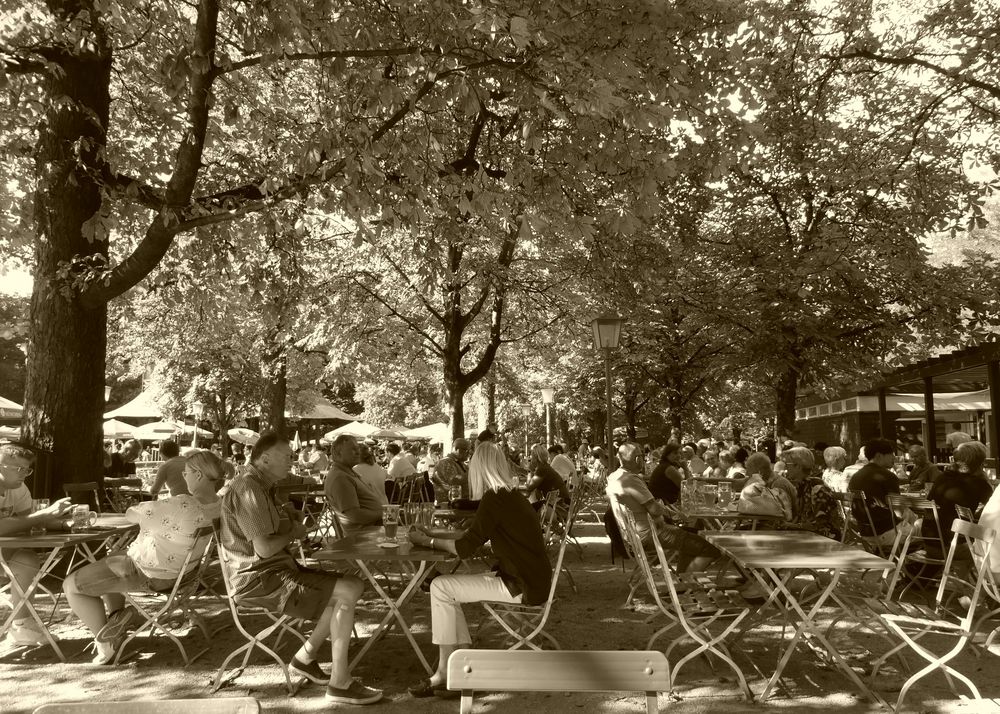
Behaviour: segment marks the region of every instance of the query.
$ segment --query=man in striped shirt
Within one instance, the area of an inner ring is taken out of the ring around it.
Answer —
[[[288,616],[316,621],[316,627],[306,642],[296,653],[289,666],[291,671],[317,683],[327,683],[326,701],[353,704],[370,704],[381,700],[382,692],[364,685],[350,676],[347,657],[356,604],[363,591],[363,582],[352,576],[304,568],[294,559],[289,549],[294,540],[307,536],[299,515],[289,505],[276,503],[273,484],[288,475],[293,460],[289,443],[272,431],[261,436],[251,453],[249,466],[231,482],[223,498],[221,520],[221,545],[228,557],[233,595],[237,601],[248,598],[273,600],[277,609]],[[328,638],[331,642],[332,662],[329,677],[315,661],[322,645]]]

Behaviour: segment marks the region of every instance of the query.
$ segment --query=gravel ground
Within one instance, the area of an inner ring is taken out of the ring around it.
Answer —
[[[52,628],[63,642],[69,661],[61,665],[49,649],[11,650],[6,641],[0,644],[0,712],[29,712],[43,703],[66,701],[111,701],[149,699],[199,699],[213,696],[208,686],[224,656],[240,643],[233,627],[222,629],[229,621],[228,612],[214,606],[208,622],[218,631],[207,653],[186,669],[176,648],[164,638],[138,638],[130,647],[128,661],[116,667],[91,665],[86,633],[66,610],[56,614],[64,620]],[[622,607],[627,589],[620,565],[612,565],[601,525],[582,525],[583,559],[571,549],[565,557],[580,592],[563,585],[548,628],[565,649],[643,649],[654,627],[644,621],[655,610],[643,601],[628,609]],[[801,713],[834,709],[845,712],[874,712],[882,709],[861,699],[843,673],[814,657],[806,647],[796,649],[776,693],[766,704],[769,709]],[[419,679],[423,670],[403,637],[390,633],[354,671],[365,683],[385,689],[385,699],[371,711],[457,712],[457,701],[411,699],[405,688]],[[729,667],[697,658],[681,671],[672,696],[660,695],[661,709],[679,714],[760,711],[761,706],[743,702]],[[979,685],[984,701],[962,701],[952,694],[941,674],[930,675],[911,690],[904,710],[915,712],[1000,712],[1000,659],[989,653],[979,657],[964,653],[956,666]],[[587,694],[577,693],[531,694],[513,693],[477,696],[476,712],[644,712],[644,698],[628,693]],[[309,683],[294,698],[287,697],[279,670],[258,654],[244,673],[214,696],[254,696],[266,712],[312,712],[328,710],[321,687]],[[733,651],[755,694],[761,691],[778,658],[781,626],[765,626],[748,631]],[[883,651],[882,643],[872,636],[843,634],[836,642],[861,673],[874,652]],[[432,655],[427,597],[419,594],[406,614],[428,658]],[[363,638],[384,610],[367,592],[358,610],[358,631]],[[466,607],[478,647],[504,647],[495,630],[476,631],[479,609]],[[890,668],[878,678],[878,689],[892,703],[903,679]],[[197,650],[202,637],[194,630],[184,638]],[[281,651],[290,658],[292,646],[287,643]]]

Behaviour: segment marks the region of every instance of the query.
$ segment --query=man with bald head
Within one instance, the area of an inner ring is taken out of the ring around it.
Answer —
[[[933,483],[941,474],[940,470],[928,458],[926,450],[922,445],[914,444],[908,448],[908,453],[913,465],[913,469],[909,476],[909,482],[911,487],[919,489],[924,487],[925,484]]]
[[[461,488],[463,499],[469,499],[468,475],[465,463],[471,453],[471,444],[465,437],[454,440],[451,452],[437,462],[431,479],[434,486],[436,500],[440,502],[449,500],[449,490],[456,486]]]
[[[677,552],[677,571],[704,571],[721,555],[717,549],[699,536],[674,525],[665,518],[666,511],[662,503],[653,498],[642,476],[645,461],[642,447],[637,443],[627,442],[619,446],[618,453],[621,467],[609,475],[606,491],[609,499],[615,498],[633,513],[640,536],[644,543],[649,543],[650,528],[648,524],[650,520],[655,521],[660,541],[666,552]],[[650,542],[649,549],[653,547]]]

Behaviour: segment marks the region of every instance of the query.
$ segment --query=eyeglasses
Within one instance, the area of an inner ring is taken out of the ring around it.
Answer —
[[[0,464],[0,468],[3,468],[11,471],[17,474],[27,476],[31,475],[34,471],[33,467],[27,466],[18,466],[10,464]]]

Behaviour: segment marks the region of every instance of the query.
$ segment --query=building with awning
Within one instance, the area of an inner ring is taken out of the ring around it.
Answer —
[[[994,416],[1000,411],[1000,342],[991,342],[950,352],[896,369],[872,384],[843,392],[835,399],[805,398],[796,404],[796,438],[811,445],[817,442],[843,445],[853,457],[861,445],[872,438],[918,441],[926,446],[932,461],[950,455],[945,438],[953,423],[961,424],[962,430],[987,445],[992,459],[996,460],[1000,446],[1000,424]]]

